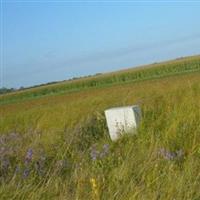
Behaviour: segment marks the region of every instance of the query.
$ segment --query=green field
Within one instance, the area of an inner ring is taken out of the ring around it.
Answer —
[[[7,94],[0,96],[0,199],[52,199],[87,200],[91,199],[98,200],[155,200],[200,200],[200,55],[181,59],[134,68],[71,81],[65,81],[50,85],[33,88]],[[142,110],[142,122],[136,134],[125,136],[113,143],[109,138],[104,115],[104,110],[111,107],[128,105],[139,104]]]

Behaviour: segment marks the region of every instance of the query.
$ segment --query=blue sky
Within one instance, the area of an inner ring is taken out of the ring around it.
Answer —
[[[1,77],[0,86],[11,87],[30,86],[42,83],[67,79],[72,77],[81,76],[103,72],[113,71],[134,66],[190,55],[200,54],[200,1],[102,1],[47,1],[43,0],[21,1],[2,0],[1,5]]]

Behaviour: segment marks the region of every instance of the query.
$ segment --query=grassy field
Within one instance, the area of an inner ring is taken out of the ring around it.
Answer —
[[[151,199],[168,200],[200,200],[200,56],[196,56],[142,67],[78,80],[68,81],[57,84],[35,88],[0,96],[0,199],[67,199],[122,200],[147,200]],[[108,136],[108,132],[105,121],[104,110],[111,107],[127,105],[140,104],[142,111],[142,122],[137,133],[130,136],[125,136],[113,143]]]
[[[51,96],[63,94],[76,92],[93,88],[99,88],[119,84],[124,84],[132,82],[135,82],[171,76],[188,73],[197,72],[200,70],[200,56],[193,56],[195,57],[190,57],[182,59],[178,59],[174,61],[155,64],[145,66],[137,68],[134,68],[117,72],[104,74],[87,78],[80,79],[71,81],[64,81],[61,83],[44,86],[26,90],[21,92],[13,93],[13,95],[7,94],[9,95],[0,96],[0,105],[9,103],[13,103],[18,102],[23,100],[39,98],[43,96]]]

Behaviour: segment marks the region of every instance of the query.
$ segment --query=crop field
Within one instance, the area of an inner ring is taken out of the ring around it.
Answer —
[[[37,199],[82,200],[184,200],[200,200],[200,55],[146,66],[69,81],[64,81],[60,83],[27,89],[0,96],[0,199],[8,199],[33,200]],[[131,105],[138,104],[142,110],[142,121],[136,133],[131,135],[125,135],[115,142],[110,141],[104,115],[104,110],[111,107]]]

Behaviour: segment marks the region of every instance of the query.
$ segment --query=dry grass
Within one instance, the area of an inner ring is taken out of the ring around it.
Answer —
[[[173,199],[188,200],[200,199],[199,187],[200,183],[200,100],[200,74],[197,72],[188,74],[135,82],[113,85],[97,88],[89,88],[83,91],[42,97],[37,99],[28,99],[0,106],[1,121],[0,119],[1,146],[8,152],[1,151],[0,186],[0,199],[115,199],[119,200],[130,199],[154,199],[169,200]],[[142,107],[143,117],[142,122],[137,135],[125,137],[116,142],[112,143],[108,137],[103,111],[109,107],[127,105],[138,104]],[[41,168],[43,175],[38,174],[40,170],[36,167],[38,162],[44,162]],[[27,163],[27,155],[31,149],[33,153]],[[96,159],[92,159],[95,152],[99,152]],[[23,177],[26,170],[30,170],[27,177]],[[109,146],[109,150],[105,152],[105,145]],[[20,171],[16,172],[16,167],[20,167]],[[4,161],[9,161],[7,166]],[[42,161],[43,156],[46,161]],[[103,157],[99,156],[103,153]]]

